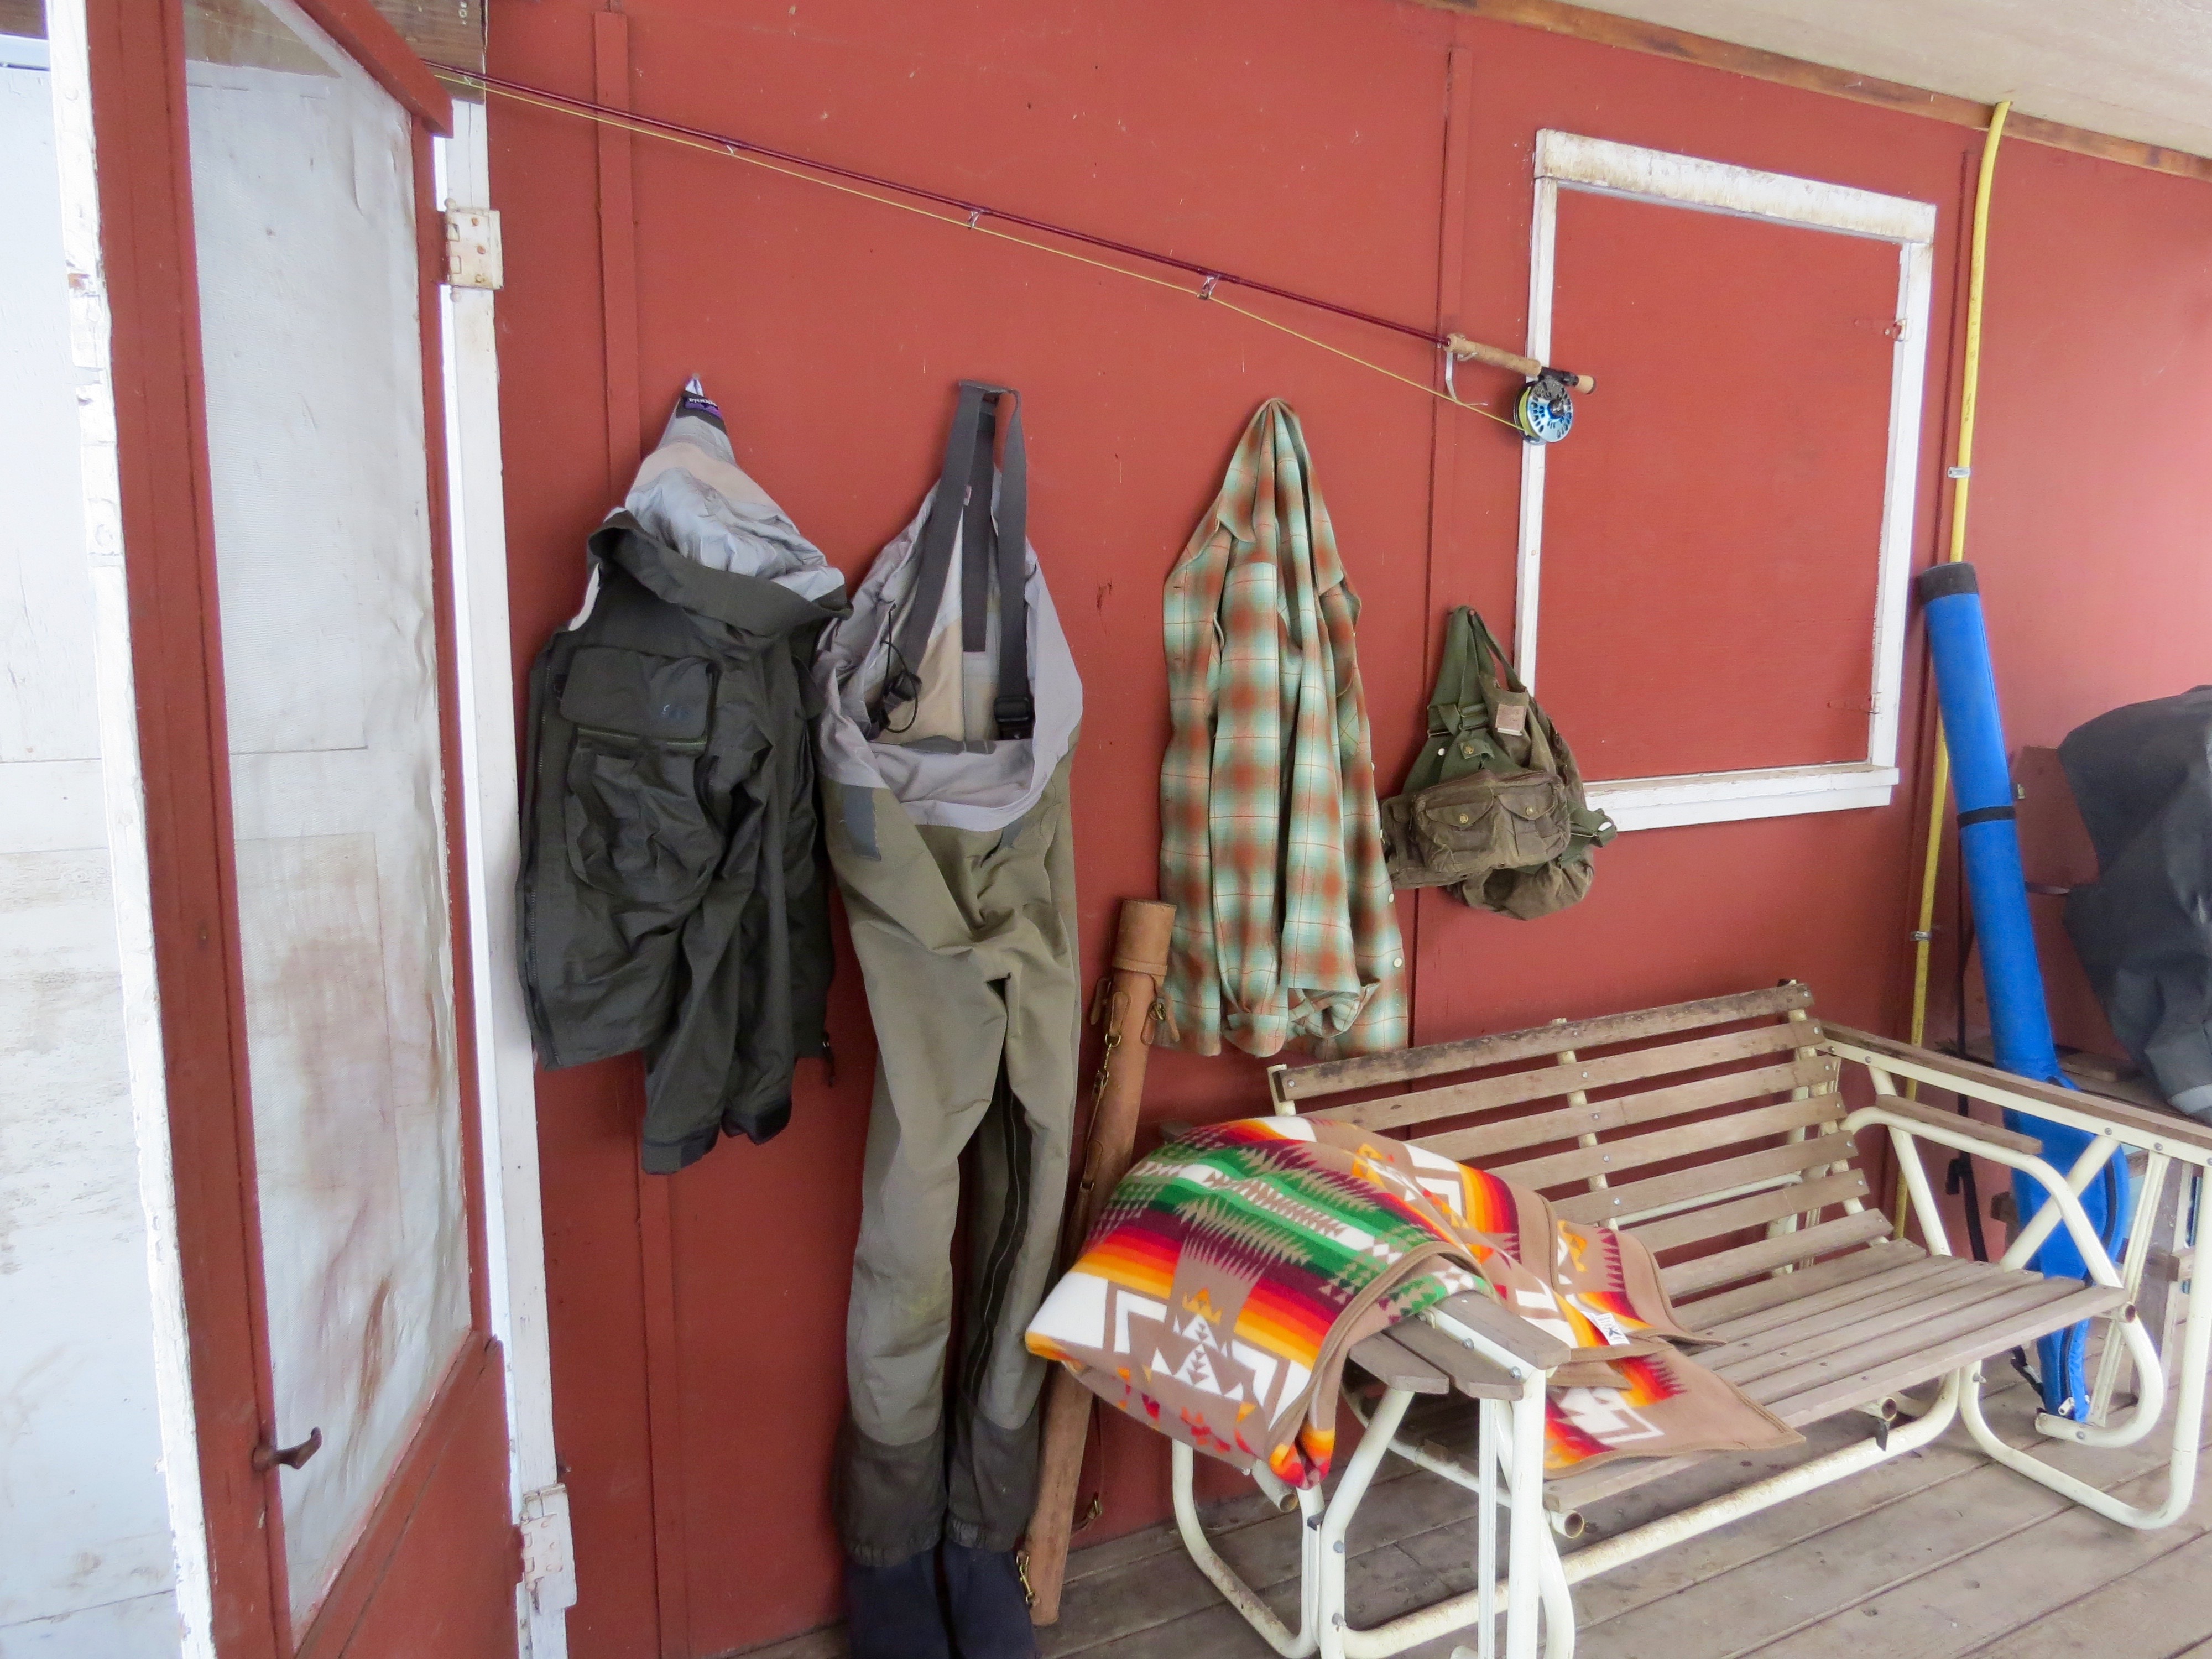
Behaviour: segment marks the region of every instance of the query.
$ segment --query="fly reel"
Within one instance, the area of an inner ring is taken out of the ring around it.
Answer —
[[[1516,395],[1510,423],[1530,443],[1547,444],[1559,441],[1570,433],[1574,421],[1573,392],[1590,393],[1595,390],[1595,378],[1547,366],[1533,358],[1476,342],[1455,332],[1443,340],[1446,396],[1459,402],[1453,372],[1458,361],[1476,362],[1523,376],[1527,383]]]
[[[1572,428],[1575,413],[1571,390],[1578,378],[1547,367],[1519,392],[1514,405],[1514,424],[1528,443],[1552,444],[1564,439]]]

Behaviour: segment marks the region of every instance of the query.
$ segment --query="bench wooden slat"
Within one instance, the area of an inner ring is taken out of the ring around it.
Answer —
[[[1855,1138],[1841,1133],[1785,1145],[1646,1180],[1554,1200],[1553,1211],[1560,1219],[1586,1224],[1616,1219],[1626,1222],[1660,1208],[1767,1179],[1778,1179],[1826,1165],[1850,1163],[1855,1152]]]
[[[1451,1392],[1450,1376],[1393,1340],[1389,1332],[1370,1335],[1349,1349],[1348,1358],[1371,1376],[1392,1388],[1403,1389],[1416,1394],[1441,1395]]]
[[[1839,1064],[1831,1056],[1816,1056],[1700,1080],[1422,1137],[1421,1145],[1460,1161],[1481,1164],[1502,1153],[1641,1124],[1802,1088],[1834,1085],[1839,1075]]]
[[[1698,1352],[1699,1362],[1711,1364],[1717,1355],[1733,1358],[1759,1343],[1772,1340],[1802,1320],[1840,1308],[1864,1306],[1875,1299],[1911,1289],[1923,1294],[1935,1283],[1956,1278],[1962,1266],[1956,1257],[1920,1255],[1876,1273],[1860,1275],[1824,1288],[1801,1283],[1797,1297],[1739,1318],[1708,1332],[1722,1338],[1722,1346]],[[1786,1276],[1786,1279],[1809,1280],[1817,1268]]]
[[[1889,1328],[1869,1335],[1851,1350],[1821,1355],[1739,1382],[1739,1386],[1761,1404],[1793,1401],[1838,1379],[1899,1361],[1915,1359],[2008,1318],[2067,1297],[2080,1287],[2078,1282],[2033,1277],[2025,1284],[2011,1279],[1944,1297],[1942,1310],[1923,1318],[1901,1315]]]
[[[1696,1070],[1815,1044],[1820,1040],[1818,1025],[1810,1022],[1782,1022],[1747,1030],[1547,1066],[1406,1095],[1386,1097],[1329,1110],[1328,1116],[1367,1128],[1383,1131],[1439,1117],[1467,1115],[1583,1090],[1600,1089],[1680,1072]]]
[[[1521,1388],[1504,1369],[1454,1340],[1419,1317],[1402,1321],[1391,1328],[1391,1337],[1414,1356],[1448,1376],[1457,1392],[1473,1398],[1517,1399]]]
[[[1792,981],[1768,989],[1571,1021],[1384,1054],[1362,1055],[1286,1069],[1278,1084],[1284,1098],[1299,1100],[1432,1076],[1658,1036],[1686,1030],[1780,1014],[1812,1005],[1812,992],[1802,983]]]
[[[1785,1422],[1798,1427],[1879,1400],[2116,1306],[2120,1294],[1951,1258],[1931,1258],[1922,1255],[1921,1265],[1939,1270],[1939,1281],[1955,1287],[1961,1280],[1978,1281],[1983,1296],[1961,1316],[1930,1322],[1904,1353],[1851,1367],[1858,1354],[1844,1354],[1836,1362],[1838,1370],[1778,1400],[1767,1398],[1778,1374],[1746,1389]],[[1649,1484],[1703,1462],[1705,1453],[1669,1459],[1623,1459],[1547,1483],[1546,1506],[1556,1510],[1579,1508]],[[1889,1279],[1899,1270],[1897,1258],[1912,1246],[1880,1245],[1822,1267],[1832,1268],[1873,1259],[1885,1264],[1876,1278]],[[1785,1285],[1822,1271],[1816,1267],[1769,1284]],[[1746,1345],[1753,1347],[1784,1334],[1778,1330]],[[1710,1350],[1698,1359],[1711,1364],[1716,1353]],[[1825,1287],[1839,1291],[1848,1280]]]
[[[1833,1253],[1889,1234],[1892,1224],[1880,1211],[1869,1211],[1662,1269],[1660,1279],[1670,1297],[1679,1297],[1703,1287],[1723,1285],[1779,1267]]]
[[[1516,1184],[1544,1189],[1601,1175],[1612,1177],[1633,1168],[1746,1142],[1797,1128],[1808,1128],[1838,1121],[1850,1109],[1840,1095],[1829,1094],[1711,1118],[1661,1131],[1516,1163],[1487,1166],[1490,1173]],[[1430,1143],[1424,1139],[1414,1143],[1427,1148]]]
[[[1916,1325],[1929,1326],[1956,1315],[1971,1314],[1987,1322],[1983,1304],[2048,1284],[2039,1275],[2010,1274],[1997,1279],[1973,1270],[1981,1264],[1959,1263],[1953,1271],[1900,1294],[1877,1297],[1775,1329],[1727,1358],[1699,1358],[1731,1381],[1747,1388],[1772,1376],[1820,1361],[1853,1370],[1865,1367],[1858,1357],[1893,1340]]]
[[[1844,1173],[1799,1182],[1624,1230],[1657,1252],[1739,1232],[1793,1215],[1812,1215],[1828,1206],[1867,1195],[1871,1191],[1863,1172],[1851,1168]]]
[[[1738,1288],[1687,1299],[1670,1285],[1680,1316],[1692,1328],[1726,1334],[1734,1329],[1734,1322],[1810,1293],[1869,1276],[1882,1274],[1906,1262],[1926,1258],[1928,1253],[1917,1245],[1884,1237],[1861,1251]]]
[[[2113,1310],[2124,1298],[2122,1291],[2054,1279],[2063,1296],[2009,1311],[1987,1326],[1948,1338],[1930,1333],[1917,1351],[1824,1383],[1799,1395],[1770,1403],[1769,1409],[1794,1427],[1880,1399]]]
[[[1990,1265],[1954,1256],[1922,1255],[1917,1260],[1823,1290],[1818,1290],[1725,1324],[1722,1345],[1698,1355],[1702,1362],[1730,1363],[1745,1354],[1769,1350],[1795,1340],[1807,1322],[1842,1311],[1854,1315],[1899,1295],[1929,1299],[1990,1271]],[[1781,1280],[1807,1279],[1814,1270],[1803,1270]]]

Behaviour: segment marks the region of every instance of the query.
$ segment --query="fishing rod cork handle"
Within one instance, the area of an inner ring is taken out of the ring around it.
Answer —
[[[1532,380],[1546,372],[1547,366],[1530,357],[1479,343],[1455,333],[1449,336],[1448,347],[1453,357],[1480,362],[1520,374]],[[1585,393],[1594,392],[1596,385],[1594,377],[1553,370],[1572,390]]]

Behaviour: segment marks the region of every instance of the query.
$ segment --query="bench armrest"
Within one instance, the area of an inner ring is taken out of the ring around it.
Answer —
[[[2201,1164],[2212,1157],[2212,1127],[2175,1112],[2162,1112],[2110,1097],[2041,1082],[1888,1037],[1876,1036],[1823,1020],[1823,1044],[1843,1058],[1984,1101],[2043,1115],[2094,1133],[2108,1133],[2125,1145],[2169,1151]]]
[[[2039,1157],[2044,1150],[2042,1141],[2035,1137],[1934,1107],[1899,1096],[1883,1096],[1879,1103],[1883,1109],[1893,1115],[1912,1119],[1930,1127],[1948,1129],[2030,1158]]]
[[[1518,1364],[1548,1372],[1573,1358],[1574,1347],[1510,1311],[1487,1295],[1476,1292],[1455,1296],[1421,1315],[1446,1335],[1455,1340],[1475,1339],[1472,1346],[1494,1360],[1507,1358]]]
[[[2011,1267],[2022,1266],[2057,1225],[2063,1224],[2096,1285],[2118,1288],[2121,1279],[2070,1182],[2037,1154],[2021,1152],[1989,1134],[1989,1126],[1925,1108],[1893,1093],[1882,1093],[1869,1106],[1852,1111],[1844,1121],[1846,1133],[1878,1126],[1889,1129],[1914,1213],[1919,1217],[1929,1249],[1939,1255],[1953,1255],[1924,1169],[1910,1143],[1922,1139],[1984,1157],[2029,1176],[2046,1190],[2048,1202],[2016,1237],[1998,1265]],[[2107,1135],[2093,1141],[2075,1167],[2075,1178],[2086,1182],[2104,1160],[2117,1153],[2118,1142]]]

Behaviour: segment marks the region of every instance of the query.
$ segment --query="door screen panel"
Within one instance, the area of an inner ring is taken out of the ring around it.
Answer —
[[[187,0],[191,169],[258,1182],[277,1433],[287,1444],[322,1430],[321,1451],[279,1479],[293,1612],[301,1629],[356,1536],[470,1323],[446,865],[411,129],[408,115],[286,0]]]

